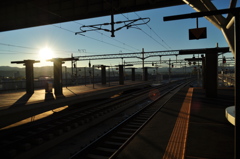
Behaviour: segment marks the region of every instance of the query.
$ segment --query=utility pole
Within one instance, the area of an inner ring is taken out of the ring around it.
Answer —
[[[71,64],[71,69],[72,79],[73,77],[73,63],[74,63],[72,59]],[[71,54],[71,58],[73,59],[73,54]]]
[[[145,60],[144,55],[144,48],[142,48],[142,72],[143,70],[142,75],[142,79],[144,82],[145,77],[144,79],[145,76],[144,71],[144,58]]]
[[[67,66],[65,66],[65,79],[66,89],[67,87]]]
[[[86,85],[86,67],[84,67],[84,75],[85,87]]]
[[[171,58],[169,58],[169,82],[170,84],[171,72],[171,66],[170,68],[171,62]]]
[[[78,85],[78,71],[77,66],[77,62],[76,60],[74,64],[75,70],[75,75],[76,85]]]
[[[91,85],[91,63],[89,59],[89,79]]]

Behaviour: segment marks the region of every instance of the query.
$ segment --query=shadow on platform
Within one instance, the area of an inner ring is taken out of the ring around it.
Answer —
[[[46,102],[55,100],[55,98],[53,94],[54,93],[49,92],[45,94],[45,100],[44,101]]]
[[[54,94],[50,92],[49,92],[45,94],[45,98],[44,102],[53,101],[53,100],[66,98],[63,94],[55,95],[54,97]]]
[[[62,94],[58,94],[60,95],[55,95],[56,99],[60,99],[67,98]]]
[[[33,94],[29,94],[27,93],[25,94],[21,97],[13,104],[7,109],[11,109],[16,107],[21,106],[27,105],[26,104]]]

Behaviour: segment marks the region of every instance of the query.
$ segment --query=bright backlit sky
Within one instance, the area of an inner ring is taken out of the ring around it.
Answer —
[[[125,53],[140,52],[143,47],[145,51],[154,51],[175,50],[184,49],[207,48],[216,47],[216,43],[218,43],[219,47],[226,47],[228,46],[223,36],[222,32],[204,18],[199,18],[199,27],[207,27],[207,38],[199,40],[189,40],[188,35],[188,30],[192,28],[196,28],[196,19],[189,19],[164,22],[162,17],[173,15],[189,13],[195,12],[189,5],[183,5],[179,6],[171,7],[144,11],[115,15],[115,21],[123,21],[127,20],[126,17],[130,19],[136,19],[140,17],[144,18],[148,17],[151,19],[148,25],[143,25],[139,26],[142,30],[132,28],[130,29],[124,28],[114,33],[116,37],[112,38],[109,32],[100,31],[96,32],[95,31],[83,33],[87,36],[75,35],[74,33],[79,31],[79,27],[82,25],[90,25],[110,22],[110,16],[89,19],[56,24],[30,28],[10,31],[0,33],[0,66],[24,67],[20,64],[11,64],[11,61],[20,61],[30,59],[37,60],[41,60],[45,57],[39,55],[39,52],[45,52],[41,50],[48,47],[53,54],[52,57],[58,57],[65,58],[70,57],[72,53],[74,56],[89,55],[104,54]],[[111,60],[91,61],[92,65],[96,64],[115,65],[121,63],[121,59]],[[230,0],[214,0],[213,2],[218,9],[228,8]],[[88,61],[77,62],[78,67],[84,67],[88,66]],[[52,65],[52,62],[40,62],[42,63],[33,65],[37,67],[48,65]],[[138,59],[123,59],[127,62],[132,61],[138,61]],[[156,57],[147,59],[147,61],[160,59]],[[169,59],[170,58],[175,59],[175,57],[168,57],[161,58]],[[66,62],[65,65],[70,66],[70,62]],[[46,57],[51,58],[50,53]],[[186,57],[178,57],[180,60]],[[238,1],[237,7],[240,6]],[[230,53],[228,56],[232,56]]]

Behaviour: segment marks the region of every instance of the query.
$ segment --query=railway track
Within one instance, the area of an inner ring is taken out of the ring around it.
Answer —
[[[175,86],[174,84],[171,88],[169,88],[165,89],[164,94],[159,98],[163,99],[159,103],[159,99],[157,99],[150,103],[148,103],[140,110],[139,110],[123,121],[103,135],[91,143],[74,154],[70,159],[101,159],[116,158],[117,155],[131,140],[151,119],[165,104],[169,99],[183,87],[187,83],[182,83]]]
[[[25,127],[24,128],[10,131],[7,131],[8,133],[1,134],[0,138],[1,140],[0,145],[1,155],[4,158],[31,158],[68,139],[118,114],[125,110],[138,104],[139,103],[145,103],[149,104],[149,92],[152,92],[150,96],[153,101],[159,91],[155,91],[161,89],[161,92],[165,94],[168,90],[172,90],[175,85],[182,82],[178,81],[170,84],[171,85],[163,85],[154,88],[154,92],[151,87],[141,90],[139,90],[118,98],[109,100],[85,107],[83,107],[80,109],[76,109],[72,112],[61,116],[53,120],[46,122],[41,122],[37,124]],[[139,117],[132,121],[128,126],[139,127],[145,119]],[[130,127],[129,132],[119,131],[122,138],[130,138],[128,136],[133,129]],[[105,144],[114,143],[120,146],[119,143],[110,141]],[[149,116],[146,110],[142,117]],[[125,121],[121,122],[120,126],[121,125],[131,119],[127,118]],[[77,156],[83,152],[79,152],[72,157],[77,158]],[[88,151],[91,146],[87,146],[83,149]],[[144,110],[141,109],[136,112],[134,116]],[[154,111],[149,108],[148,111],[152,113]],[[109,149],[104,149],[110,151],[116,151]],[[102,135],[104,136],[111,131]],[[121,139],[121,138],[116,138],[116,140]]]

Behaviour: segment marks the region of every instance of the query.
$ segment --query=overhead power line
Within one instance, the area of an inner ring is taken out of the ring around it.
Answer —
[[[0,50],[0,54],[34,54],[36,53],[25,52],[21,52],[9,50]]]
[[[0,45],[8,46],[21,48],[25,49],[29,49],[36,50],[37,48],[28,47],[24,46],[15,45],[11,44],[0,43]]]
[[[41,8],[38,6],[35,5],[33,6],[47,13],[64,19],[66,18],[62,16],[57,14],[57,13],[51,11],[47,9]],[[88,38],[96,40],[102,42],[106,44],[109,44],[116,47],[124,49],[130,51],[130,50],[123,47],[120,47],[116,45],[112,44],[110,44],[110,43],[95,39],[96,38],[92,38],[88,36],[84,36],[87,37],[88,37]],[[139,49],[137,49],[133,47],[132,47],[129,45],[128,45],[124,43],[123,42],[124,45],[129,47],[130,46],[132,48],[134,48],[134,49],[139,51]],[[72,32],[72,31],[69,30],[64,28],[61,28],[61,29]],[[123,43],[117,40],[114,40],[120,42],[121,43]],[[77,23],[76,21],[75,23]]]
[[[83,36],[93,40],[101,42],[112,46],[117,47],[122,49],[127,50],[132,52],[133,51],[126,48],[112,44],[98,39],[90,37],[90,36],[83,35]],[[75,32],[68,29],[63,28],[55,25],[51,25],[53,26],[64,30],[75,34]]]
[[[26,46],[22,46],[13,44],[0,43],[0,45],[11,47],[21,48],[22,49],[35,50],[35,52],[25,52],[21,51],[7,50],[2,50],[1,48],[0,52],[1,52],[0,54],[36,54],[36,52],[37,52],[41,49],[39,48],[35,48]],[[75,51],[59,50],[51,50],[54,51],[55,54],[58,52],[66,53],[77,52],[79,51]],[[9,53],[10,52],[12,53]]]
[[[63,17],[63,16],[51,11],[48,9],[42,8],[36,5],[32,5],[32,6],[37,8],[49,14],[56,16],[60,18],[65,19],[65,17]],[[94,38],[89,37],[90,36],[84,36],[89,38],[92,39],[108,44],[109,44],[113,46],[115,46],[119,48],[122,48],[129,51],[130,50],[122,47],[121,47],[105,42],[104,42],[100,40],[98,40]],[[152,37],[148,34],[142,30],[142,32],[143,32],[152,39],[160,45],[165,48],[167,47],[164,46],[159,42]],[[139,51],[139,49],[132,47],[131,46],[121,42],[117,40],[114,40],[119,42],[123,44],[124,44],[124,45],[129,47],[130,46],[131,48],[135,48],[134,49]],[[118,10],[119,10],[112,6],[112,4],[106,0],[103,0],[106,2],[110,4],[113,8],[113,9]],[[62,28],[61,29],[68,31],[70,30],[63,28]],[[141,30],[138,26],[135,27],[137,27]],[[127,18],[129,20],[126,16],[125,18]]]
[[[170,49],[172,49],[159,35],[147,24],[146,24],[150,29],[162,42]],[[134,13],[140,18],[141,18],[135,11]]]
[[[112,33],[111,37],[115,37],[114,33],[124,28],[130,29],[128,28],[136,28],[136,26],[141,25],[147,24],[150,20],[150,18],[141,18],[128,20],[124,21],[120,21],[114,22],[114,16],[112,13],[111,18],[112,16],[111,21],[110,23],[105,23],[90,25],[84,25],[80,27],[80,31],[75,33],[75,35],[80,34],[81,36],[83,32],[84,33],[88,31],[93,31],[102,30],[107,32],[111,32]],[[119,28],[114,29],[115,24],[122,24],[122,26],[118,27]],[[103,28],[108,25],[111,25],[111,29],[109,29]],[[144,21],[142,22],[138,22],[140,21]],[[146,21],[143,20],[148,20]],[[86,29],[87,28],[89,29]]]
[[[150,35],[141,29],[141,28],[137,26],[135,27],[141,30],[141,31],[153,40],[166,49],[169,50],[168,48],[155,39]],[[120,12],[120,9],[117,8],[113,6],[114,5],[107,0],[103,0],[110,5],[111,5],[112,9],[114,9],[116,11]],[[124,14],[122,14],[125,18],[129,20],[128,16],[127,18]],[[172,47],[170,47],[164,42],[170,49]],[[141,18],[140,15],[139,17]],[[161,40],[160,36],[159,37]]]
[[[35,50],[39,50],[39,48],[36,48],[24,46],[16,45],[12,44],[0,43],[0,45],[12,47],[15,47],[25,49]],[[93,40],[107,44],[112,46],[117,47],[121,49],[127,50],[128,51],[133,52],[133,51],[126,48],[115,45],[104,41],[102,41],[98,39],[87,36],[84,37],[86,37]],[[1,54],[34,54],[36,53],[20,52],[16,51],[4,50],[0,50],[6,52],[4,53],[0,53]],[[57,26],[58,25],[51,25],[53,26],[69,32],[74,33],[75,33],[75,32],[65,28]],[[74,51],[58,50],[57,50],[52,50],[55,52],[67,52],[65,53],[76,52]],[[13,53],[5,53],[7,52],[15,52]],[[127,45],[126,43],[125,45]]]
[[[136,48],[125,43],[118,40],[107,35],[100,32],[101,31],[96,30],[95,32],[96,32],[110,39],[120,43],[123,45],[127,46],[138,51],[140,51],[140,49]],[[78,23],[80,22],[74,22],[81,25],[85,25],[80,23]]]
[[[165,48],[167,47],[165,46],[155,39],[150,35],[141,29],[140,27],[136,26],[136,27],[149,37],[160,45],[166,49],[167,49],[169,48]],[[122,14],[126,19],[130,19],[127,17],[123,14]]]

